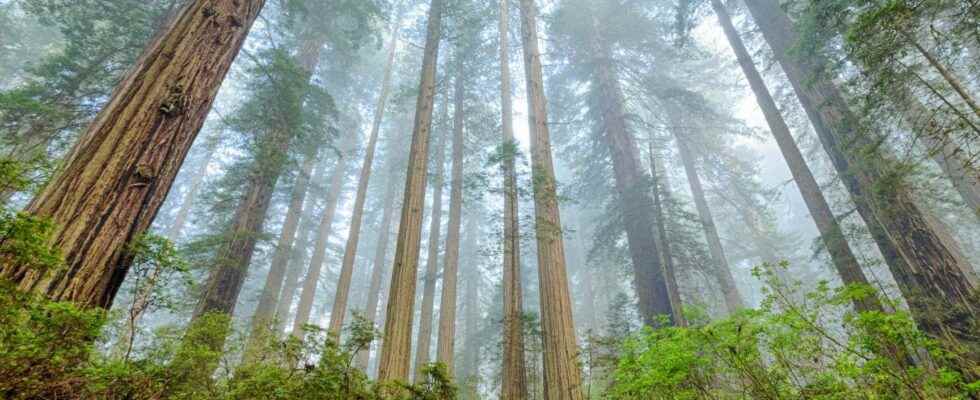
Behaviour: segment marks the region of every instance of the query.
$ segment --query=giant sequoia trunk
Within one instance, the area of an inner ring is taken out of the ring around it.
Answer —
[[[552,155],[537,29],[537,7],[533,0],[520,0],[525,77],[527,88],[529,129],[530,133],[534,199],[536,219],[535,228],[537,240],[542,339],[543,346],[544,400],[583,400],[580,370],[577,357],[578,349],[575,335],[565,258],[562,227],[560,219],[553,159]]]
[[[426,183],[426,171],[436,83],[436,70],[442,22],[443,0],[431,0],[420,85],[408,165],[404,197],[390,288],[378,378],[379,382],[407,381],[410,367],[412,321],[413,317]]]
[[[463,173],[464,121],[464,77],[463,60],[464,52],[457,51],[453,138],[450,207],[444,262],[437,349],[437,361],[445,365],[451,377],[454,366],[454,354],[459,254],[460,248],[461,214],[463,199]]]
[[[713,273],[723,293],[728,313],[733,314],[744,306],[743,300],[737,288],[715,224],[713,216],[707,202],[702,184],[695,163],[694,156],[691,152],[689,146],[686,142],[687,138],[682,135],[675,135],[679,152],[688,180],[702,227],[708,244],[709,251],[712,261]]]
[[[523,307],[521,278],[519,218],[515,160],[518,147],[514,137],[511,92],[509,32],[509,0],[500,0],[499,32],[500,48],[502,132],[503,138],[501,149],[503,155],[501,165],[504,183],[503,278],[503,354],[501,400],[524,400],[527,396],[523,328]]]
[[[274,325],[275,312],[284,281],[300,220],[303,213],[303,207],[309,186],[310,178],[317,161],[317,153],[314,146],[306,155],[291,192],[289,205],[277,245],[274,252],[270,269],[265,281],[251,324],[251,332],[245,354],[248,358],[255,354],[256,349],[269,334]]]
[[[335,217],[337,205],[339,201],[347,172],[348,165],[350,161],[349,146],[344,146],[343,153],[338,155],[338,159],[331,177],[328,198],[317,227],[314,248],[303,284],[296,312],[291,335],[298,338],[303,338],[303,328],[309,321],[316,292],[319,284],[319,280],[326,254],[326,249]]]
[[[834,83],[819,74],[824,60],[814,59],[802,60],[791,55],[791,49],[799,36],[775,0],[747,0],[746,4],[786,74],[860,214],[864,219],[921,328],[936,338],[955,338],[962,341],[976,343],[975,330],[980,307],[975,301],[976,287],[965,273],[972,268],[952,244],[943,239],[943,235],[914,202],[910,187],[889,169],[889,160],[876,149],[876,140],[861,129],[860,122],[849,108],[843,95]]]
[[[641,316],[647,325],[652,325],[659,315],[674,317],[669,298],[668,289],[659,252],[655,242],[653,204],[649,189],[650,178],[646,174],[639,160],[638,148],[627,124],[623,93],[611,58],[612,54],[602,35],[598,21],[593,21],[589,47],[592,56],[593,76],[592,80],[593,90],[597,96],[600,109],[595,110],[600,116],[605,139],[611,154],[622,219],[625,226],[635,278],[635,288],[638,296]]]
[[[425,272],[423,276],[423,289],[416,349],[414,376],[415,382],[421,382],[424,378],[423,369],[430,361],[430,349],[431,345],[436,283],[438,279],[438,261],[442,222],[442,207],[445,167],[445,146],[447,134],[441,134],[436,148],[432,166],[435,170],[433,184],[432,214],[430,218],[430,225],[426,266]]]
[[[391,33],[392,41],[390,46],[380,94],[375,110],[374,118],[359,178],[352,214],[347,243],[345,249],[341,270],[330,319],[329,332],[339,338],[340,333],[347,310],[347,305],[352,277],[359,241],[364,209],[379,133],[384,116],[392,79],[392,72],[396,51],[400,17],[396,17]]]
[[[5,257],[0,268],[0,275],[14,281],[21,289],[42,294],[54,300],[69,301],[85,306],[109,308],[126,274],[133,257],[126,249],[129,243],[147,230],[163,202],[188,151],[209,112],[218,89],[265,1],[261,0],[196,0],[187,4],[165,31],[147,49],[128,75],[117,87],[111,99],[71,151],[62,168],[53,179],[31,202],[26,211],[37,216],[50,219],[56,226],[50,243],[64,255],[65,267],[40,272],[14,263]]]
[[[845,284],[870,285],[849,245],[838,222],[805,160],[767,87],[720,0],[712,0],[712,4],[728,40],[746,77],[786,163],[820,233],[821,239],[829,254],[837,272]],[[881,306],[875,298],[855,301],[855,308],[864,311],[881,310]]]
[[[381,223],[378,229],[378,238],[373,261],[373,265],[367,297],[365,311],[365,319],[373,324],[376,320],[381,289],[384,278],[387,274],[387,267],[386,262],[388,246],[395,205],[395,199],[396,183],[399,178],[395,171],[398,165],[393,159],[395,146],[389,145],[386,153],[389,165],[386,180],[386,188],[383,201],[384,207]],[[369,360],[369,349],[365,348],[358,353],[355,365],[363,371],[367,368]]]

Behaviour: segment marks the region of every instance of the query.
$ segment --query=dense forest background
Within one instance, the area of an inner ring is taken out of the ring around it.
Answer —
[[[0,399],[980,399],[980,2],[971,0],[0,0]]]

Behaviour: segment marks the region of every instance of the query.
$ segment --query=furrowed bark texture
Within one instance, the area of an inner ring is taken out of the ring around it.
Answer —
[[[436,284],[439,275],[438,266],[438,261],[442,222],[442,204],[445,169],[445,146],[447,134],[441,134],[435,151],[436,153],[431,167],[435,169],[432,191],[433,195],[426,267],[423,278],[423,289],[414,368],[414,378],[416,383],[424,380],[423,368],[431,361],[430,352],[434,314],[434,304]]]
[[[383,382],[399,381],[407,382],[409,377],[411,346],[412,321],[413,317],[426,183],[426,170],[436,84],[436,70],[442,22],[443,0],[431,0],[421,78],[407,172],[405,190],[389,295],[383,343],[380,359],[378,381]]]
[[[577,348],[565,260],[562,228],[557,196],[554,166],[552,155],[537,29],[537,8],[533,0],[520,0],[524,62],[528,97],[528,113],[531,142],[531,152],[538,255],[544,375],[544,399],[549,400],[583,400],[580,370],[577,358]]]
[[[501,400],[524,400],[527,396],[527,384],[525,366],[523,327],[523,308],[520,254],[520,233],[515,160],[518,147],[514,137],[510,67],[509,28],[509,0],[500,0],[499,33],[500,37],[501,102],[503,139],[501,151],[505,153],[501,163],[504,182],[503,287],[503,308],[504,316],[502,381]]]
[[[794,139],[771,94],[748,51],[745,47],[721,0],[712,0],[712,5],[747,80],[765,117],[771,132],[787,164],[796,184],[821,235],[821,239],[829,254],[837,272],[844,284],[870,285],[849,245],[838,222]],[[882,310],[880,303],[875,298],[855,301],[855,308],[863,311]]]
[[[357,191],[353,208],[347,243],[342,263],[341,270],[330,319],[329,332],[339,338],[344,319],[346,314],[352,276],[359,242],[367,191],[370,181],[375,153],[391,85],[393,66],[396,54],[399,23],[397,17],[391,33],[392,41],[390,46],[380,94],[375,110],[374,118],[359,178]]]
[[[801,60],[792,56],[789,51],[799,36],[775,0],[746,0],[746,4],[789,79],[844,184],[869,228],[921,328],[935,338],[952,338],[976,344],[975,329],[980,307],[973,299],[976,287],[965,273],[973,268],[952,244],[943,240],[943,235],[914,202],[909,187],[886,168],[888,160],[874,152],[875,140],[860,130],[859,120],[849,108],[840,90],[829,80],[820,78],[819,69],[823,62],[815,59]]]
[[[454,362],[455,327],[456,323],[458,271],[462,217],[461,213],[463,200],[464,129],[465,97],[463,59],[464,52],[457,51],[453,137],[450,206],[443,271],[443,275],[437,349],[437,361],[445,365],[450,376],[453,376]]]
[[[109,308],[133,260],[126,246],[150,227],[210,109],[219,87],[243,43],[251,26],[264,4],[264,0],[197,0],[189,3],[159,37],[147,49],[128,75],[117,87],[111,99],[73,148],[60,171],[26,208],[27,213],[50,219],[56,227],[50,244],[64,255],[65,267],[49,271],[38,271],[3,261],[0,274],[16,282],[21,289],[42,294],[54,300],[69,301],[87,307]]]
[[[635,139],[627,124],[623,92],[613,63],[611,52],[602,35],[598,21],[593,21],[590,41],[593,69],[593,88],[599,99],[599,110],[595,110],[601,117],[605,140],[610,150],[622,217],[625,226],[635,277],[635,288],[638,296],[641,315],[646,325],[653,325],[657,316],[665,315],[674,320],[668,289],[659,252],[654,239],[655,223],[653,213],[653,201],[648,190],[650,180],[642,168]]]
[[[344,154],[340,154],[331,177],[328,198],[317,227],[314,248],[306,275],[304,279],[291,334],[298,338],[302,338],[304,333],[303,328],[309,321],[315,296],[317,290],[321,272],[326,256],[326,249],[334,221],[338,203],[341,197],[348,166],[351,157],[346,146]]]

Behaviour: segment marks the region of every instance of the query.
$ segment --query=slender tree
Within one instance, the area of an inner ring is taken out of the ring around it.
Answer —
[[[975,330],[980,311],[974,297],[977,288],[966,272],[973,268],[941,231],[914,202],[910,187],[889,168],[889,161],[876,146],[877,140],[864,131],[840,90],[834,83],[819,73],[825,62],[817,57],[802,59],[792,56],[791,49],[799,37],[788,17],[774,0],[746,0],[746,5],[787,76],[858,211],[866,223],[921,328],[936,338],[954,338],[969,343],[976,343],[976,337],[970,333]]]
[[[410,363],[412,322],[414,307],[426,183],[426,173],[436,80],[436,73],[442,24],[443,0],[433,0],[430,4],[428,23],[414,127],[410,149],[404,197],[394,262],[391,287],[389,291],[387,313],[379,369],[379,382],[408,381]]]
[[[837,273],[845,284],[869,285],[869,281],[864,274],[859,263],[846,239],[840,226],[810,169],[805,160],[762,77],[757,70],[749,52],[744,45],[727,11],[720,0],[712,0],[712,5],[732,49],[753,92],[786,163],[820,233],[821,240],[827,249]],[[880,304],[872,298],[858,300],[854,305],[860,310],[881,310]]]
[[[537,240],[542,330],[544,377],[544,399],[549,400],[582,400],[581,375],[577,359],[577,349],[565,261],[564,248],[551,147],[537,29],[537,7],[533,0],[520,0],[524,62],[528,101],[534,198],[536,218],[535,228]]]
[[[683,312],[683,304],[676,278],[676,270],[671,248],[671,244],[667,233],[665,212],[663,205],[664,192],[669,192],[665,180],[658,176],[659,162],[654,145],[652,133],[648,145],[648,152],[649,164],[652,182],[651,191],[655,221],[654,238],[655,243],[659,249],[660,262],[663,267],[665,280],[667,285],[669,299],[675,322],[678,326],[686,326],[687,322]]]
[[[435,151],[435,155],[431,166],[435,171],[433,178],[432,199],[428,248],[425,273],[422,278],[423,282],[422,301],[420,308],[420,316],[416,347],[414,374],[415,382],[421,382],[425,377],[423,373],[424,367],[431,361],[430,352],[434,314],[435,291],[439,273],[438,264],[441,235],[443,209],[442,205],[444,184],[446,139],[449,134],[441,134]]]
[[[503,139],[501,150],[503,155],[501,165],[504,182],[503,286],[503,309],[504,315],[502,383],[501,400],[524,400],[527,396],[527,384],[525,366],[523,327],[523,308],[520,255],[520,239],[518,201],[515,159],[518,149],[513,130],[509,35],[510,31],[510,6],[508,0],[500,0],[499,23],[502,128]]]
[[[52,299],[74,302],[83,306],[109,308],[127,272],[133,256],[126,251],[128,244],[147,230],[163,202],[188,151],[209,112],[218,89],[264,4],[265,0],[196,0],[188,3],[166,30],[149,46],[127,76],[117,87],[111,99],[73,148],[58,174],[31,202],[25,211],[37,216],[50,219],[56,227],[50,243],[63,254],[65,267],[44,271],[33,270],[4,256],[0,274],[14,281],[21,289],[43,294]]]
[[[316,231],[314,248],[306,275],[303,279],[303,283],[292,329],[292,335],[298,338],[302,337],[304,332],[303,328],[309,321],[324,262],[326,257],[327,244],[331,234],[338,203],[342,194],[342,190],[347,174],[348,165],[351,160],[350,147],[345,145],[338,157],[337,162],[332,173],[327,203],[321,215]]]
[[[463,58],[466,53],[461,49],[457,49],[454,103],[454,112],[450,207],[444,262],[437,349],[437,361],[446,366],[451,377],[454,366],[454,354],[457,296],[458,271],[462,217],[461,213],[463,202],[463,180],[465,113],[465,83]]]
[[[348,236],[339,279],[330,319],[329,332],[339,338],[346,311],[355,260],[359,241],[365,203],[380,130],[385,114],[385,110],[389,95],[396,52],[400,23],[400,15],[397,15],[391,29],[391,40],[381,90],[376,107],[372,127],[366,148],[362,167],[360,172]]]

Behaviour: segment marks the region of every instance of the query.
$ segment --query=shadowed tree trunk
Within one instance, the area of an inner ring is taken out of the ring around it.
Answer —
[[[650,178],[645,173],[640,163],[638,149],[633,135],[627,125],[623,94],[613,62],[611,52],[603,37],[598,21],[593,18],[590,42],[593,70],[593,90],[598,98],[599,109],[595,110],[600,116],[604,138],[609,148],[614,170],[614,177],[634,271],[635,285],[641,316],[647,325],[653,325],[657,316],[664,315],[674,319],[669,297],[669,292],[659,252],[655,242],[653,204],[649,189]]]
[[[712,0],[712,4],[731,47],[753,92],[786,163],[820,233],[822,242],[827,249],[837,273],[845,284],[870,285],[848,243],[838,222],[806,162],[777,106],[735,28],[725,8],[720,0]],[[882,310],[881,306],[874,297],[854,302],[856,309],[864,311]]]
[[[391,41],[380,94],[375,110],[374,118],[359,178],[352,214],[348,237],[331,314],[329,333],[339,338],[347,310],[347,305],[352,277],[359,241],[365,203],[379,134],[384,116],[391,85],[393,65],[395,59],[400,21],[400,15],[396,17],[391,33]]]
[[[791,55],[790,50],[799,37],[791,22],[774,0],[747,0],[746,4],[786,74],[846,188],[868,226],[921,329],[936,338],[954,338],[964,342],[976,344],[974,332],[980,308],[974,300],[975,286],[965,273],[973,268],[953,245],[943,240],[943,235],[914,202],[910,189],[889,167],[890,160],[880,154],[876,140],[861,130],[860,122],[850,109],[838,87],[819,74],[824,61],[814,58],[802,60]]]
[[[463,57],[466,53],[459,48],[457,51],[453,137],[450,206],[443,271],[437,350],[437,361],[445,365],[450,376],[453,376],[456,315],[457,309],[457,290],[461,224],[463,197],[463,174],[464,128],[465,98]]]
[[[441,237],[442,217],[442,205],[445,169],[445,145],[448,134],[441,134],[435,152],[433,163],[430,167],[435,169],[432,191],[433,195],[427,256],[425,273],[423,277],[423,289],[414,368],[414,378],[417,383],[422,381],[425,377],[422,372],[424,368],[430,361],[430,352],[434,314],[434,304],[436,284],[439,275],[438,266],[439,246]]]
[[[304,335],[303,328],[309,321],[315,296],[318,286],[322,269],[326,256],[326,248],[331,234],[337,208],[342,192],[352,150],[349,142],[343,148],[331,177],[328,199],[320,218],[316,231],[314,248],[306,275],[304,279],[295,317],[293,324],[292,335],[301,339]]]
[[[533,0],[520,0],[524,62],[527,90],[535,212],[536,216],[535,228],[537,240],[544,375],[544,400],[583,400],[580,369],[577,358],[577,348],[567,276],[563,239],[549,131],[537,28],[537,7]]]
[[[52,180],[30,203],[25,212],[52,220],[55,227],[50,244],[64,255],[65,267],[44,271],[37,271],[6,259],[0,265],[0,275],[12,280],[23,290],[42,294],[54,300],[69,301],[88,307],[110,307],[134,256],[126,251],[128,244],[147,230],[162,204],[189,149],[209,112],[218,89],[264,4],[264,0],[198,0],[189,2],[159,37],[151,43],[126,77],[116,88],[110,100],[72,149],[61,169]]]
[[[518,145],[514,137],[510,68],[509,27],[509,0],[500,0],[499,33],[500,39],[501,101],[503,142],[501,148],[503,155],[501,164],[504,184],[503,277],[503,310],[504,316],[502,381],[501,400],[524,400],[527,396],[527,384],[525,366],[523,327],[523,309],[520,254],[520,233],[515,160],[518,150]]]
[[[312,209],[315,205],[316,199],[308,199],[307,204],[304,208],[302,220],[300,225],[299,234],[293,245],[285,279],[277,304],[275,318],[276,327],[274,332],[284,332],[289,323],[289,318],[292,304],[299,285],[299,278],[305,270],[306,262],[306,252],[310,244],[309,236],[314,231],[319,220]],[[322,161],[315,170],[311,180],[312,184],[309,189],[317,198],[326,196],[327,204],[331,198],[336,199],[339,195],[342,185],[336,187],[337,192],[325,193],[326,189],[321,184],[324,180],[327,163]]]
[[[413,317],[426,183],[426,171],[436,83],[436,71],[441,33],[443,0],[432,0],[430,6],[425,48],[409,158],[404,197],[388,301],[378,378],[379,382],[407,381],[409,377],[411,346],[412,321]]]

